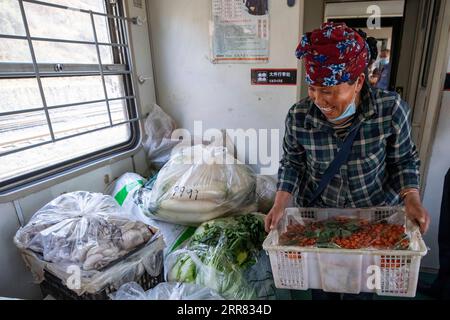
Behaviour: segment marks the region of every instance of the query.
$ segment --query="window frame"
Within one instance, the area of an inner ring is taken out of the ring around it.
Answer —
[[[125,142],[74,158],[8,179],[0,183],[0,200],[34,189],[40,185],[59,180],[68,175],[79,174],[86,169],[119,159],[132,156],[139,150],[142,140],[141,112],[138,107],[137,100],[137,88],[135,84],[129,29],[127,22],[134,20],[127,17],[126,9],[122,0],[112,2],[108,0],[104,0],[106,13],[95,13],[89,10],[75,9],[90,14],[92,23],[94,23],[94,15],[104,16],[107,20],[110,39],[110,43],[98,43],[96,33],[94,33],[95,42],[31,37],[28,28],[28,24],[24,25],[26,36],[0,35],[0,39],[9,38],[27,40],[31,50],[33,41],[41,41],[90,44],[96,46],[99,60],[97,64],[73,64],[37,63],[31,52],[33,63],[0,63],[0,79],[13,79],[26,78],[37,79],[43,104],[41,108],[26,109],[2,113],[3,116],[11,114],[21,114],[32,111],[43,111],[48,115],[48,110],[54,109],[55,106],[48,107],[44,101],[45,96],[40,78],[54,77],[87,76],[95,75],[101,77],[105,93],[104,99],[56,106],[56,108],[61,108],[78,105],[87,105],[94,102],[105,102],[108,108],[108,116],[110,116],[109,101],[120,100],[125,101],[128,115],[128,120],[113,125],[111,118],[110,125],[102,129],[111,128],[128,123],[131,137]],[[122,76],[125,96],[120,98],[108,98],[105,76]],[[122,53],[112,49],[113,62],[123,62],[115,64],[102,64],[99,49],[99,45],[107,45],[113,48],[123,47]],[[24,20],[24,2],[37,4],[64,9],[74,9],[64,6],[43,1],[25,0],[18,0],[22,15]],[[96,129],[57,139],[52,135],[51,143],[93,132],[100,130]],[[26,150],[40,145],[38,144],[27,148],[20,148],[13,152],[5,152],[1,156]],[[51,131],[51,122],[47,117],[49,127]],[[62,70],[57,67],[62,66]]]

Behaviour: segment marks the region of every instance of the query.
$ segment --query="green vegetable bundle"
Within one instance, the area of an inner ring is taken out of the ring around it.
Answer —
[[[169,256],[166,261],[167,280],[171,282],[183,282],[194,283],[211,288],[227,299],[234,299],[245,300],[258,298],[258,289],[246,280],[246,271],[257,263],[265,236],[263,216],[259,214],[244,215],[218,219],[202,224],[195,232],[187,248],[176,251]]]

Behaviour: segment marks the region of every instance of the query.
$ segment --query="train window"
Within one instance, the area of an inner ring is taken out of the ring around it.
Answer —
[[[48,0],[42,1],[20,0],[0,0],[0,193],[8,191],[78,166],[135,148],[139,140],[139,122],[132,82],[126,19],[122,1],[96,0]]]

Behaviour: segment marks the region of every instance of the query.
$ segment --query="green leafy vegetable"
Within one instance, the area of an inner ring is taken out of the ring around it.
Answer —
[[[228,299],[256,299],[255,289],[245,280],[244,272],[256,263],[265,237],[264,224],[262,216],[255,214],[244,215],[218,219],[202,224],[192,236],[191,241],[186,249],[174,254],[178,254],[175,262],[169,271],[168,281],[193,282],[209,287]]]

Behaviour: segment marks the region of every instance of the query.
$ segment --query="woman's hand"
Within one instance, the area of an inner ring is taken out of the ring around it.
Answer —
[[[422,234],[426,233],[429,227],[430,221],[430,217],[428,212],[422,205],[420,198],[419,192],[411,192],[406,195],[404,199],[406,214],[411,220],[416,222],[420,226],[420,230]]]
[[[291,193],[284,191],[278,191],[275,198],[274,205],[268,214],[265,218],[265,229],[267,233],[276,228],[280,220],[283,215],[286,208],[292,199]]]
[[[269,232],[277,227],[280,220],[284,213],[285,209],[286,208],[275,206],[274,205],[268,214],[265,218],[265,229],[268,234]]]

